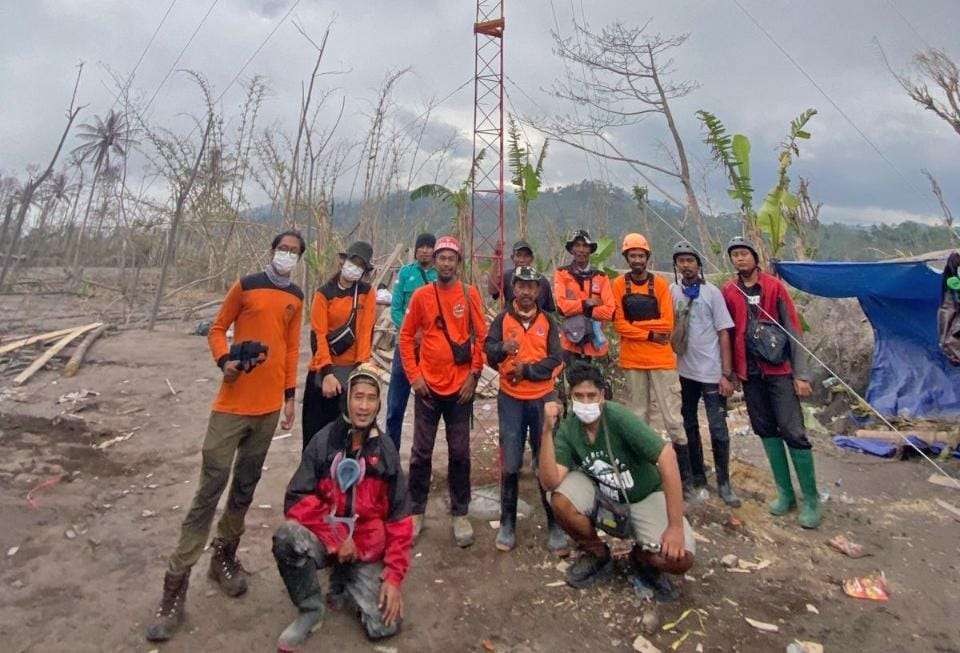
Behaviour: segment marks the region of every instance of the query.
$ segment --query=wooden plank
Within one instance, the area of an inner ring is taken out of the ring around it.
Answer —
[[[920,430],[914,429],[910,430],[906,429],[899,431],[864,429],[857,429],[855,433],[855,437],[864,437],[905,444],[904,439],[910,436],[916,436],[924,440],[929,443],[940,441],[944,441],[946,435],[945,431]]]
[[[402,255],[406,248],[404,244],[398,243],[391,254],[380,268],[378,273],[372,282],[372,290],[375,294],[378,287],[383,281],[389,271],[392,267]],[[372,349],[378,347],[379,343],[383,336],[388,330],[383,328],[392,326],[389,307],[383,306],[377,306],[378,313],[375,322],[375,332],[373,336]]]
[[[64,369],[63,376],[67,377],[71,377],[76,374],[83,362],[85,355],[92,345],[108,327],[104,324],[89,332],[69,360]]]
[[[63,337],[49,348],[13,380],[13,385],[20,385],[27,381],[33,374],[44,366],[52,358],[74,340],[85,333],[102,325],[99,323],[95,323],[77,329]]]
[[[948,512],[953,516],[956,521],[960,522],[960,509],[947,502],[938,498],[934,500],[937,505]]]
[[[62,337],[71,333],[79,328],[94,328],[101,325],[99,323],[82,327],[72,327],[45,333],[25,338],[5,344],[0,347],[0,355],[10,352],[25,346],[57,339]]]
[[[952,477],[937,473],[933,473],[928,479],[929,483],[956,490],[960,490],[960,481]]]

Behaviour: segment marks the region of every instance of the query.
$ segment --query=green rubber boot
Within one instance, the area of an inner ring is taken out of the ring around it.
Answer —
[[[771,515],[782,516],[796,507],[796,500],[791,479],[789,464],[783,440],[779,438],[761,438],[773,475],[779,496],[775,500],[768,503],[768,509]]]
[[[802,505],[798,520],[802,528],[813,529],[819,528],[822,518],[819,493],[817,488],[812,450],[808,449],[794,449],[788,447],[803,495]]]

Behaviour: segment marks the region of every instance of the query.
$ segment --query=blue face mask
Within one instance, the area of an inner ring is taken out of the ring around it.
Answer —
[[[686,285],[682,286],[682,291],[685,296],[692,300],[698,298],[700,291],[700,284],[696,283],[688,286]]]

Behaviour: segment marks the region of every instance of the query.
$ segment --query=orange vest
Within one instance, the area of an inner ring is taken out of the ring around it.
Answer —
[[[498,367],[500,375],[500,390],[505,394],[520,400],[540,399],[554,390],[556,377],[564,366],[558,365],[552,378],[537,381],[524,379],[514,384],[510,379],[518,363],[536,363],[549,356],[548,339],[551,328],[556,328],[545,313],[539,311],[527,330],[512,312],[508,311],[503,315],[502,326],[502,340],[515,340],[520,346],[517,354],[506,358]]]
[[[559,311],[565,318],[584,313],[582,306],[584,299],[593,298],[601,302],[593,309],[590,318],[601,321],[609,321],[613,319],[616,306],[609,279],[603,273],[598,271],[588,280],[577,279],[567,266],[556,270],[554,276],[554,298]],[[569,351],[592,357],[604,356],[609,351],[609,342],[601,348],[596,347],[592,340],[581,346],[568,341],[561,331],[561,343],[563,348]]]

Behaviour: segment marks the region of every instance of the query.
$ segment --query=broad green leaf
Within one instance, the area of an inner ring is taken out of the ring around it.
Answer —
[[[594,267],[601,268],[606,261],[614,251],[615,244],[612,238],[604,237],[597,241],[598,247],[595,253],[591,255],[591,263]]]
[[[811,138],[811,134],[809,132],[801,130],[798,130],[795,134],[796,137],[802,139],[807,139]]]
[[[427,184],[419,187],[412,191],[410,197],[411,202],[426,198],[432,198],[444,201],[450,201],[455,194],[444,186],[436,184]]]
[[[539,194],[540,178],[533,166],[529,163],[524,165],[522,170],[524,181],[525,198],[527,202],[535,200]]]
[[[749,139],[745,136],[741,134],[734,134],[732,141],[732,151],[737,163],[737,172],[742,179],[750,179],[750,150],[751,148]]]

